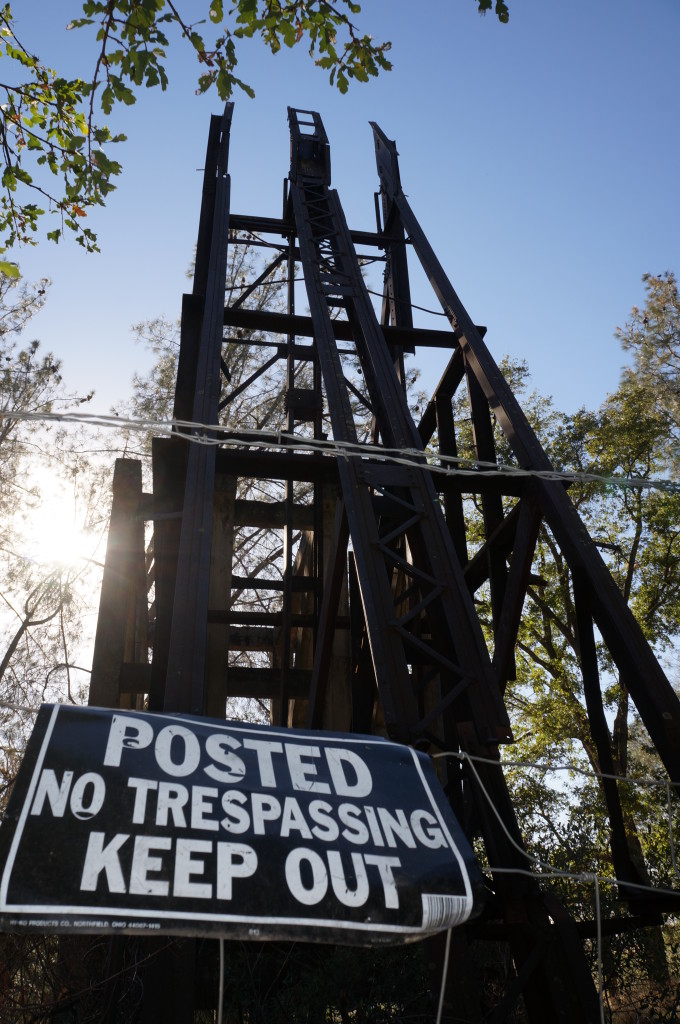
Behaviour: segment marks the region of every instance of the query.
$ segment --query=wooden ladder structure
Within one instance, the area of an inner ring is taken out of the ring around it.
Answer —
[[[232,107],[223,116],[211,119],[193,288],[184,298],[172,436],[153,439],[153,491],[144,492],[140,462],[117,460],[113,488],[113,506],[92,674],[91,704],[224,717],[228,697],[268,699],[276,724],[383,733],[398,741],[457,756],[442,759],[442,779],[454,810],[471,838],[482,837],[489,861],[489,910],[470,930],[508,943],[515,969],[489,1020],[505,1021],[521,999],[530,1021],[600,1021],[599,1003],[577,924],[557,898],[532,877],[498,749],[513,740],[503,694],[514,673],[514,650],[540,524],[547,524],[569,567],[575,603],[586,712],[602,770],[614,774],[595,651],[597,629],[624,681],[671,780],[680,780],[680,704],[629,609],[508,385],[443,270],[401,189],[396,146],[373,124],[379,186],[376,231],[349,230],[338,195],[330,186],[330,148],[321,119],[316,112],[290,109],[291,165],[280,219],[231,213],[227,167]],[[229,404],[273,369],[280,369],[286,428],[252,433],[228,429]],[[429,346],[450,350],[450,361],[418,424],[411,416],[406,397],[404,354]],[[236,231],[249,233],[252,244],[264,243],[274,258],[224,306],[229,241]],[[408,249],[418,257],[449,322],[446,331],[413,328],[408,272]],[[452,402],[463,382],[468,390],[477,467],[465,473],[432,474],[431,458],[456,459],[457,443]],[[279,571],[243,574],[235,560],[235,537],[256,526],[268,530],[280,550]],[[604,786],[617,878],[636,886],[645,884],[630,856],[616,781]],[[247,298],[280,267],[287,271],[286,311],[249,309]],[[632,914],[647,922],[677,907],[677,898],[632,888],[626,891]],[[377,316],[362,274],[359,247],[385,258],[382,314]],[[240,343],[262,348],[261,363],[247,380],[232,388],[229,360]],[[191,1020],[190,968],[186,966],[181,999],[155,989],[153,999],[166,999],[164,1020]],[[453,972],[449,990],[469,1019],[481,1020],[479,1000],[467,975]],[[484,541],[470,557],[463,495],[477,496],[483,512]],[[505,436],[522,474],[488,473],[497,460],[493,418]],[[489,587],[493,636],[487,643],[474,594]],[[301,267],[309,316],[296,313],[295,269]],[[275,498],[254,498],[248,483],[264,481]],[[466,928],[455,937],[457,957],[465,957]],[[152,548],[145,542],[145,523],[153,523]],[[368,416],[372,444],[360,443]],[[243,650],[259,655],[240,665]]]

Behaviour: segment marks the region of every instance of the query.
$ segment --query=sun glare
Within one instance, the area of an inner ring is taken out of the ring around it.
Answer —
[[[27,517],[28,550],[30,559],[40,565],[70,568],[92,556],[93,539],[84,529],[83,514],[79,509],[73,488],[50,476],[44,475],[39,479],[40,501]]]

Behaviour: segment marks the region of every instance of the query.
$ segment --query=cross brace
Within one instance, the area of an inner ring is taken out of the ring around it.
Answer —
[[[193,290],[184,300],[175,404],[176,436],[153,441],[153,494],[143,494],[139,467],[124,461],[117,466],[112,520],[92,678],[91,702],[223,715],[227,698],[239,695],[271,700],[272,717],[284,724],[386,732],[397,740],[449,755],[439,762],[452,806],[471,838],[482,836],[489,865],[490,905],[478,931],[508,941],[516,970],[490,1019],[504,1021],[522,998],[530,1021],[598,1021],[599,1008],[577,925],[565,908],[531,876],[512,801],[500,764],[499,745],[513,741],[503,695],[515,672],[514,652],[527,589],[541,584],[532,567],[539,529],[548,526],[571,571],[587,720],[601,765],[613,767],[594,646],[596,629],[610,652],[673,782],[680,780],[680,705],[561,483],[529,474],[552,469],[530,425],[438,261],[401,188],[396,146],[373,124],[380,192],[376,200],[378,231],[350,231],[330,176],[330,146],[319,114],[290,108],[291,165],[281,218],[230,216],[227,167],[231,106],[211,122]],[[615,869],[638,920],[658,920],[658,910],[678,905],[647,887],[640,898],[632,886],[646,883],[630,856],[617,784],[605,784]],[[239,229],[275,236],[273,259],[224,306],[230,240]],[[416,426],[408,406],[404,354],[422,346],[451,349],[449,364]],[[278,374],[282,398],[280,419],[254,435],[229,419],[233,407]],[[450,327],[432,332],[413,327],[408,253],[419,258]],[[463,381],[467,387],[476,463],[462,472],[437,476],[430,464],[459,458],[453,402]],[[384,256],[384,287],[379,315],[366,288],[356,245],[374,245]],[[504,477],[488,471],[497,458],[492,414],[526,476]],[[284,267],[287,273],[285,309],[257,309],[257,292]],[[471,496],[480,505],[483,540],[474,549],[464,513]],[[264,540],[267,555],[243,568],[236,551]],[[247,374],[235,379],[230,356],[240,348],[252,353]],[[309,316],[296,314],[296,270],[301,265]],[[490,593],[491,622],[481,623],[476,599],[485,585]],[[153,522],[153,545],[144,551],[143,521]],[[145,591],[152,583],[156,594],[150,606]],[[373,449],[359,446],[368,430]],[[461,956],[467,939],[456,937]]]

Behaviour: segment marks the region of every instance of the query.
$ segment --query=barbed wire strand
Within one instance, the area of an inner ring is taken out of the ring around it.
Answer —
[[[529,870],[519,868],[495,867],[490,866],[489,871],[495,874],[509,874],[525,876],[532,879],[567,878],[584,883],[592,883],[594,887],[594,906],[596,929],[596,952],[598,983],[598,998],[601,1024],[606,1024],[604,1005],[603,959],[602,936],[602,918],[600,892],[599,884],[603,879],[595,873],[567,873],[557,869],[552,872],[543,872],[539,875]],[[603,881],[614,881],[608,878]]]
[[[666,792],[666,804],[668,824],[669,842],[672,870],[675,875],[680,877],[680,871],[678,867],[675,846],[671,786],[676,787],[680,785],[668,779],[656,779],[652,777],[633,778],[629,776],[621,776],[584,768],[578,765],[568,764],[551,765],[550,763],[522,760],[513,760],[501,761],[476,755],[467,754],[468,759],[499,768],[516,767],[527,769],[532,768],[548,772],[567,771],[578,773],[589,778],[606,779],[643,787],[663,787]],[[434,754],[432,759],[451,755],[447,754]]]
[[[532,768],[550,772],[557,771],[572,771],[588,777],[612,780],[636,785],[666,787],[667,785],[680,788],[680,782],[675,782],[671,780],[659,779],[649,776],[638,778],[607,773],[575,764],[557,764],[553,765],[548,762],[525,760],[500,760],[479,755],[466,754],[469,759],[478,762],[501,768],[511,767]],[[444,752],[431,755],[434,759],[446,756],[461,756]]]
[[[629,477],[594,473],[524,468],[503,463],[452,456],[409,448],[392,449],[358,442],[346,442],[333,439],[314,439],[279,431],[269,437],[265,432],[247,428],[232,432],[238,436],[229,437],[232,429],[222,424],[208,424],[182,420],[158,421],[103,414],[74,412],[48,413],[21,410],[3,413],[0,419],[13,419],[32,422],[52,422],[96,426],[108,429],[125,429],[146,433],[153,431],[199,444],[222,447],[272,448],[285,446],[289,450],[306,451],[412,467],[414,463],[434,474],[455,477],[475,476],[481,471],[488,477],[536,479],[565,483],[592,483],[625,489],[651,489],[674,493],[680,493],[680,481],[663,478]]]
[[[450,751],[435,755],[432,758],[450,756],[463,761],[467,761],[483,795],[512,847],[525,858],[540,868],[548,871],[550,875],[541,873],[537,877],[557,877],[584,880],[592,880],[592,875],[588,873],[576,873],[556,868],[530,853],[517,843],[508,830],[474,765],[472,757],[465,752],[457,751]],[[678,890],[660,886],[653,886],[620,879],[611,876],[597,875],[599,882],[610,885],[616,885],[649,893],[650,890],[665,895],[676,897],[680,894]],[[501,869],[489,868],[493,871],[500,870],[507,872],[517,870],[513,868]],[[532,876],[536,877],[536,873],[531,871]]]
[[[601,907],[599,883],[601,877],[596,873],[583,872],[579,873],[560,870],[523,849],[514,839],[507,828],[470,757],[464,752],[450,752],[450,755],[467,761],[479,787],[492,812],[497,819],[503,832],[513,848],[522,856],[542,869],[547,869],[553,877],[568,878],[594,884],[594,905],[596,925],[596,951],[598,978],[598,996],[601,1024],[605,1024],[603,981]],[[507,869],[489,868],[493,872],[511,873],[517,870],[520,874],[522,869]],[[652,887],[630,884],[632,888],[648,889]],[[610,884],[613,880],[605,877],[602,880]],[[526,872],[532,877],[536,877],[536,872]],[[671,889],[667,891],[676,896]],[[542,871],[540,877],[545,877]],[[654,891],[664,891],[658,888]],[[614,880],[620,885],[620,881]]]

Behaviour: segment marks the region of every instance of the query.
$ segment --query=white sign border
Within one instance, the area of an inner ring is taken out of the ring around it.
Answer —
[[[254,926],[252,931],[259,931],[258,925],[316,928],[325,928],[331,930],[424,936],[430,931],[407,925],[394,925],[377,922],[361,922],[309,917],[261,917],[190,911],[137,910],[129,908],[85,907],[7,903],[7,894],[15,861],[25,825],[52,734],[61,709],[88,711],[101,710],[111,714],[135,715],[140,713],[123,709],[102,709],[55,704],[53,708],[36,762],[7,859],[0,887],[0,913],[55,916],[66,915],[97,918],[142,919],[152,922],[164,919],[180,921],[202,921],[207,923],[242,924]],[[469,918],[473,904],[471,885],[466,865],[458,848],[447,827],[423,772],[417,752],[412,748],[404,746],[404,750],[410,753],[426,794],[460,869],[465,888],[465,895],[458,898],[465,901],[465,909],[456,915],[456,924],[461,924]],[[392,742],[379,737],[345,734],[339,735],[331,733],[322,737],[324,743],[338,743],[358,745],[380,745]],[[188,723],[205,728],[207,719],[194,716],[143,712],[144,716],[167,722]],[[255,728],[245,723],[209,719],[210,725],[228,732],[246,732],[262,735],[262,727]],[[291,731],[274,727],[266,729],[267,735],[291,740]],[[436,931],[446,929],[444,925]]]

